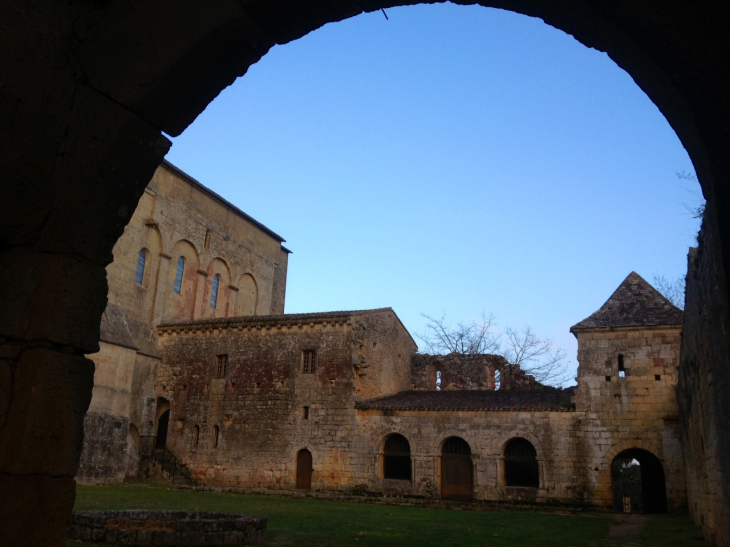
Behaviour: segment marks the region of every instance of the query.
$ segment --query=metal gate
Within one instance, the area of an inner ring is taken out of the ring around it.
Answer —
[[[299,489],[307,490],[311,489],[312,467],[312,454],[307,449],[303,449],[298,452],[297,457],[296,480],[296,488]]]
[[[612,473],[614,494],[614,508],[616,512],[623,513],[640,513],[644,511],[643,502],[641,471],[641,467],[637,459],[616,459],[613,463]]]

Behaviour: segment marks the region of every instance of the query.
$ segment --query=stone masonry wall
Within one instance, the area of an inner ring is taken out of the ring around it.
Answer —
[[[685,309],[678,394],[689,499],[689,510],[711,545],[727,547],[730,543],[730,437],[727,424],[730,410],[730,351],[727,344],[730,312],[724,282],[725,278],[716,228],[713,230],[714,212],[709,206],[699,237],[699,246],[689,254],[686,284]]]
[[[686,508],[686,488],[679,427],[676,392],[681,331],[680,327],[604,329],[577,333],[579,370],[575,401],[577,411],[584,413],[578,426],[581,438],[577,456],[585,468],[599,470],[589,476],[583,495],[597,505],[610,505],[613,497],[610,470],[611,463],[617,454],[629,448],[645,449],[655,455],[663,465],[666,480],[667,496],[670,511]],[[626,372],[625,377],[618,377],[618,355],[623,355]]]
[[[441,390],[488,390],[501,389],[532,390],[540,387],[539,383],[535,381],[534,377],[523,372],[518,365],[509,364],[503,356],[489,354],[461,355],[457,354],[440,355],[415,354],[411,357],[412,369],[412,389],[421,390],[436,390],[437,372],[441,373]]]
[[[252,220],[245,218],[170,165],[163,163],[155,172],[122,236],[113,248],[114,260],[107,268],[109,302],[102,321],[100,352],[90,356],[96,367],[92,402],[85,422],[87,430],[78,478],[85,483],[121,482],[127,456],[127,433],[131,424],[138,435],[153,435],[156,428],[154,383],[160,356],[155,326],[164,319],[171,320],[283,312],[285,298],[288,252],[282,249],[280,240]],[[181,293],[173,291],[178,259],[186,258]],[[141,285],[135,281],[140,250],[145,252],[145,268]],[[221,276],[216,307],[211,307],[212,279],[217,274]],[[124,424],[121,432],[101,424]]]
[[[314,487],[350,488],[357,483],[356,472],[370,456],[351,452],[346,449],[355,442],[356,401],[363,396],[383,395],[407,388],[410,381],[408,356],[417,348],[391,309],[351,316],[289,319],[285,316],[195,323],[160,327],[163,357],[158,376],[157,394],[170,401],[171,411],[167,445],[192,471],[196,482],[219,485],[274,488],[294,488],[296,453],[303,448],[309,449],[315,457]],[[302,355],[307,349],[316,351],[316,367],[313,374],[302,373]],[[216,358],[223,353],[229,357],[225,378],[215,378]],[[219,427],[218,446],[213,446],[214,427]],[[194,441],[196,426],[199,432],[197,447]]]

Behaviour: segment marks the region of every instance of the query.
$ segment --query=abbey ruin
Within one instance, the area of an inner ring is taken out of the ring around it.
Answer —
[[[140,458],[153,446],[174,455],[189,482],[200,485],[271,489],[301,489],[373,495],[605,507],[621,512],[657,512],[687,509],[687,490],[677,400],[682,313],[639,276],[632,272],[596,313],[571,327],[579,343],[577,386],[561,390],[543,385],[498,355],[424,355],[392,309],[284,314],[288,254],[283,239],[169,163],[161,164],[114,251],[115,260],[108,268],[109,302],[102,318],[100,352],[91,356],[96,366],[94,393],[85,420],[85,441],[77,480],[83,484],[115,483],[141,475]]]

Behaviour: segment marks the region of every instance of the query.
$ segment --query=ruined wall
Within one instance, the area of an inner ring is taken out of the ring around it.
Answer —
[[[681,327],[619,328],[578,332],[578,384],[575,397],[576,410],[585,413],[578,427],[581,432],[581,442],[578,454],[586,468],[606,471],[590,475],[588,482],[583,485],[585,497],[597,505],[609,506],[613,497],[610,472],[611,462],[621,451],[631,448],[639,448],[649,451],[659,459],[664,469],[669,510],[680,510],[686,507],[686,487],[680,435],[676,392],[681,334]],[[619,377],[618,355],[623,355],[626,377]]]
[[[307,447],[317,458],[315,482],[337,488],[353,484],[353,472],[369,457],[344,450],[355,434],[355,403],[362,394],[380,395],[396,391],[410,383],[408,356],[417,348],[391,309],[372,312],[359,312],[352,316],[340,314],[311,314],[233,319],[164,326],[159,329],[163,358],[158,374],[157,395],[170,401],[171,411],[167,445],[192,471],[196,480],[207,484],[275,488],[294,488],[296,452]],[[315,350],[317,366],[312,374],[302,372],[303,351]],[[216,378],[217,355],[228,355],[225,378]],[[218,447],[213,447],[214,431],[218,427]]]
[[[467,355],[450,354],[442,355],[415,354],[411,357],[412,369],[412,389],[421,390],[436,390],[437,372],[440,372],[442,390],[492,390],[496,389],[519,390],[530,390],[539,388],[540,384],[531,376],[522,371],[518,365],[510,365],[503,356],[489,354]]]
[[[680,370],[678,392],[690,512],[710,543],[717,546],[730,546],[730,436],[727,432],[727,422],[730,412],[730,353],[727,347],[729,310],[724,281],[726,275],[722,268],[721,251],[717,237],[715,213],[709,205],[699,238],[699,247],[689,253]]]

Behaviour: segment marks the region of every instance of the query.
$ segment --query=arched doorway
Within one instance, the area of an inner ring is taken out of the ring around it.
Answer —
[[[158,397],[155,415],[156,419],[156,430],[154,448],[165,448],[166,444],[168,429],[170,414],[170,405],[167,399],[160,397]]]
[[[311,490],[312,470],[312,455],[310,451],[306,449],[303,449],[298,452],[297,457],[296,480],[296,489],[307,490]]]
[[[461,501],[471,501],[473,497],[473,468],[471,458],[471,451],[467,442],[458,437],[450,437],[443,444],[441,458],[441,495],[442,499]]]
[[[539,488],[539,468],[536,456],[536,451],[533,445],[525,439],[521,438],[514,438],[507,443],[504,450],[504,471],[505,485],[509,487],[526,487]]]
[[[401,480],[412,481],[412,467],[409,442],[405,437],[399,434],[393,434],[386,440],[383,455],[383,478],[388,479]]]
[[[662,513],[667,511],[667,504],[665,476],[662,464],[656,456],[644,449],[633,448],[619,453],[614,459],[611,466],[614,500],[614,510],[619,513]]]

